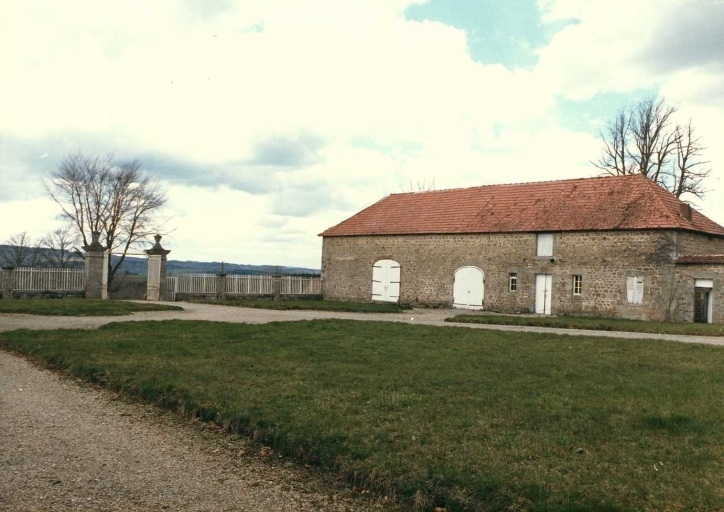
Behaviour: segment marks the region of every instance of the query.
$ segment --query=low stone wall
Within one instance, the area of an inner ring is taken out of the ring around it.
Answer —
[[[9,296],[1,298],[10,299],[32,299],[41,298],[46,299],[83,298],[85,294],[83,291],[46,291],[39,290],[35,291],[13,291]]]

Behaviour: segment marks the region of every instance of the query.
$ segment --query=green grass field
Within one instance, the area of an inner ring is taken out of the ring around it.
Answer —
[[[13,299],[9,300],[0,300],[0,314],[25,314],[59,316],[114,316],[127,315],[135,312],[169,310],[182,310],[182,307],[159,304],[121,301],[77,299]]]
[[[724,348],[714,346],[407,325],[395,323],[322,320],[254,325],[175,321],[114,323],[95,331],[14,331],[0,334],[0,345],[117,390],[224,425],[229,431],[244,433],[290,456],[337,471],[350,481],[385,494],[395,493],[405,506],[420,509],[557,512],[590,511],[708,511],[724,509]]]
[[[593,317],[539,316],[480,314],[460,314],[447,319],[446,322],[492,324],[497,325],[510,325],[533,326],[575,329],[672,334],[707,336],[724,336],[724,324],[688,323],[659,322]]]

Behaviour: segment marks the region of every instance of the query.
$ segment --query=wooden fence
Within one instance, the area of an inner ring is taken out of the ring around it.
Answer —
[[[182,294],[202,295],[207,294],[217,294],[217,276],[213,274],[202,274],[190,273],[166,278],[167,293],[172,292]]]
[[[263,275],[227,275],[225,280],[226,284],[225,293],[235,295],[268,295],[273,294],[273,276]]]
[[[321,278],[317,277],[295,276],[243,275],[229,275],[221,276],[214,274],[182,274],[182,275],[166,277],[166,287],[165,296],[166,300],[175,301],[177,297],[200,296],[256,296],[275,295],[277,288],[280,295],[316,295],[321,294]],[[223,281],[224,289],[220,289],[219,283]]]
[[[14,291],[23,292],[82,292],[85,288],[85,269],[79,269],[47,268],[39,268],[21,267],[16,268],[12,271],[3,271],[3,282],[7,279],[13,279],[14,282],[7,283],[6,287]]]
[[[280,293],[283,295],[316,295],[321,294],[321,278],[317,277],[291,276],[280,276],[281,284]]]

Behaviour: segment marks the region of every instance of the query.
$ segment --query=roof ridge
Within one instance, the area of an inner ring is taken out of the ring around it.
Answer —
[[[688,229],[692,223],[690,219],[684,224],[682,216],[671,211],[663,200],[664,194],[670,199],[676,201],[680,208],[682,204],[686,204],[672,193],[665,189],[647,176],[642,173],[638,173],[646,184],[648,195],[654,197],[654,201],[659,205],[659,210],[681,227]]]
[[[487,188],[518,186],[552,184],[556,184],[579,181],[589,181],[599,179],[630,179],[631,175],[600,175],[580,178],[569,178],[558,180],[547,180],[520,182],[496,183],[463,187],[454,187],[441,189],[417,191],[391,193],[384,197],[394,196],[417,195],[438,193]]]
[[[322,233],[322,236],[387,235],[396,234],[492,233],[517,232],[666,229],[686,230],[724,236],[724,228],[692,208],[692,219],[682,217],[682,201],[647,177],[637,173],[632,175],[603,176],[524,183],[501,184],[430,191],[390,194]]]

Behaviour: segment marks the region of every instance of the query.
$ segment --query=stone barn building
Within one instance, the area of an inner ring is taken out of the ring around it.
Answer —
[[[324,298],[339,300],[399,302],[418,305],[445,306],[510,313],[589,315],[644,319],[662,319],[724,323],[724,229],[641,174],[409,193],[392,194],[323,233],[322,272]]]

